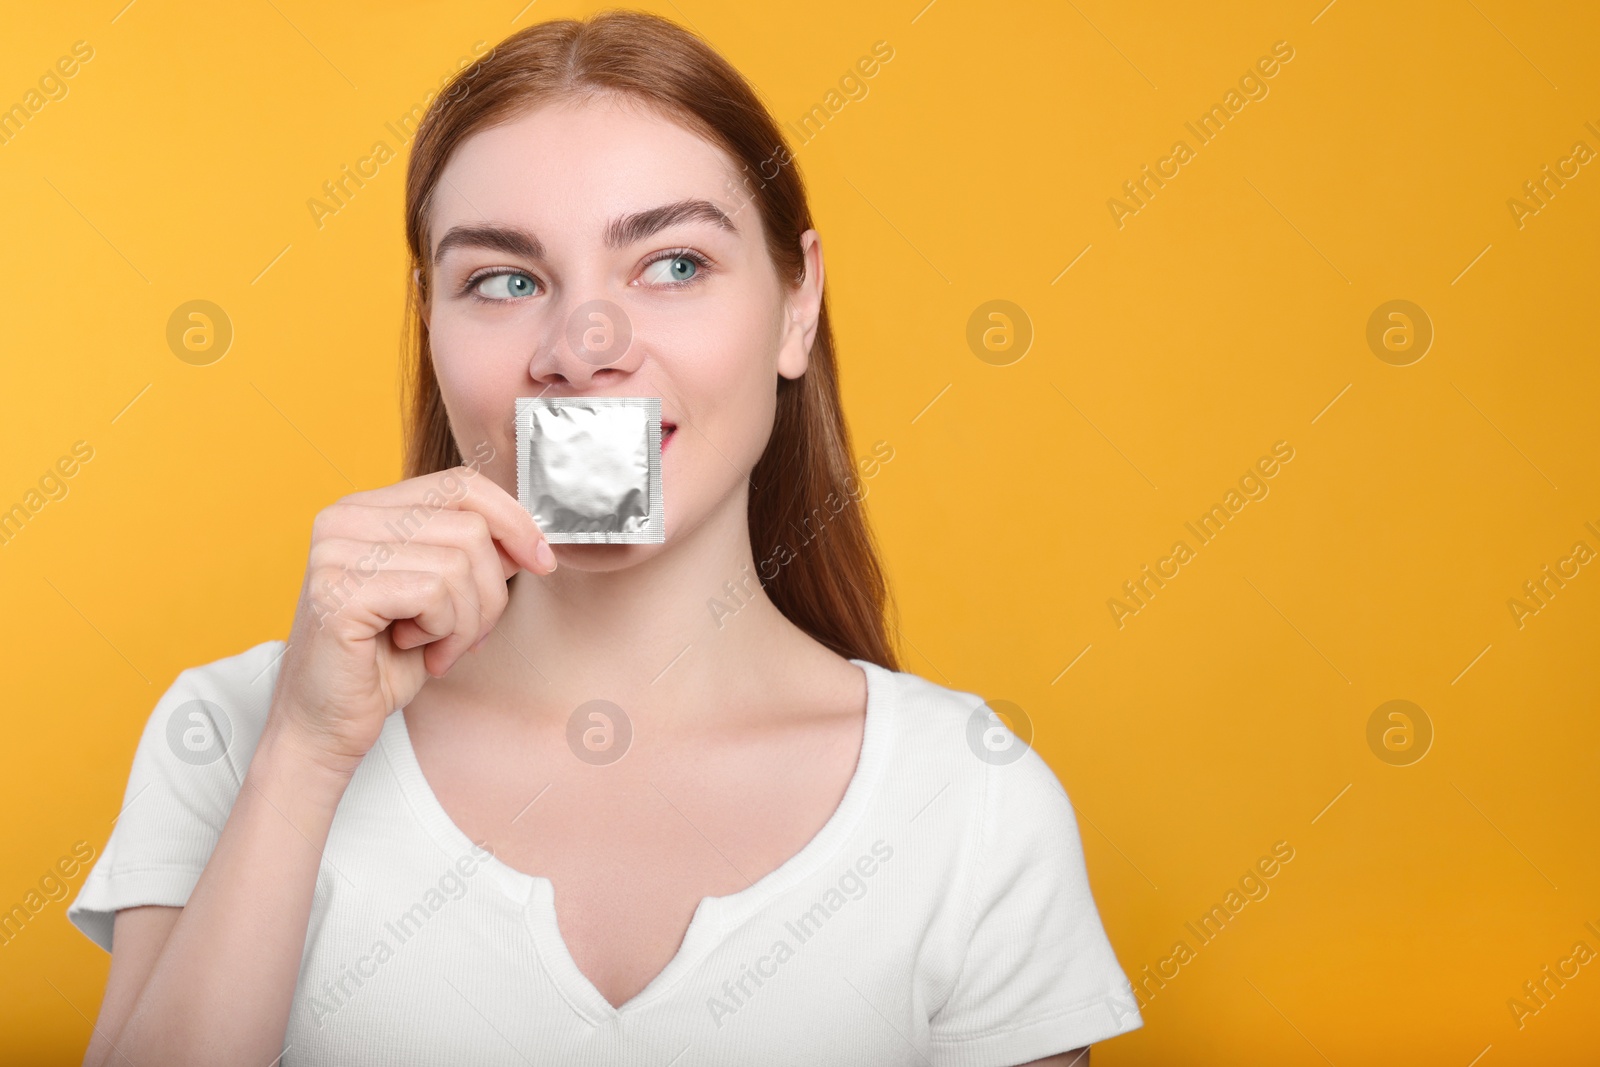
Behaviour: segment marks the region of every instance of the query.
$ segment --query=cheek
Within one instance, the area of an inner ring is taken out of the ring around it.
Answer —
[[[771,432],[776,408],[776,342],[770,333],[767,318],[748,314],[721,318],[713,329],[701,332],[685,347],[681,347],[674,378],[682,393],[680,397],[707,438],[735,464],[749,469],[758,460]]]
[[[669,388],[676,389],[686,409],[691,411],[695,430],[679,429],[663,459],[668,541],[701,520],[721,503],[748,489],[747,478],[759,463],[771,435],[776,407],[775,384],[762,387],[761,380],[745,366],[729,366],[730,375],[684,378],[676,374]],[[746,353],[745,363],[759,362]]]
[[[679,430],[664,458],[668,540],[694,524],[719,502],[748,488],[746,480],[762,456],[771,435],[776,407],[776,378],[774,344],[755,330],[721,319],[715,327],[661,353],[663,386],[693,421],[695,430]]]
[[[512,395],[527,372],[527,364],[521,360],[517,345],[502,333],[488,331],[479,326],[446,318],[436,320],[429,337],[435,375],[452,418],[479,420],[487,418],[492,426],[510,418]],[[505,408],[505,412],[485,410],[486,406],[499,404]]]
[[[527,372],[526,367],[509,352],[497,352],[505,343],[438,323],[430,333],[434,372],[453,436],[464,462],[471,460],[486,441],[494,450],[493,458],[480,466],[483,473],[508,492],[515,493],[515,457],[514,396],[527,392],[518,385]]]

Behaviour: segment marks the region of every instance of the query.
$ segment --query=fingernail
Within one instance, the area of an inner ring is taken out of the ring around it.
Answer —
[[[536,559],[549,570],[553,570],[556,566],[556,559],[552,549],[547,541],[541,539],[536,548],[535,553]]]

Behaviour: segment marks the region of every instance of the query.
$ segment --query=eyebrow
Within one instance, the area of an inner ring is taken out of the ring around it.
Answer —
[[[669,226],[687,222],[707,222],[735,235],[739,232],[730,217],[716,205],[704,199],[685,199],[613,219],[603,231],[603,240],[608,247],[617,249],[642,240]],[[474,247],[494,250],[530,259],[544,258],[546,248],[536,235],[525,229],[511,225],[481,224],[453,226],[439,242],[434,257],[435,266],[439,264],[448,250],[458,247]]]

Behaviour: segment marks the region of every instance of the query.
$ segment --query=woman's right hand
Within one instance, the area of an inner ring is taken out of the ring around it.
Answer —
[[[297,747],[335,773],[349,775],[375,742],[388,715],[409,703],[430,677],[443,677],[460,658],[487,637],[508,603],[507,580],[520,569],[548,575],[556,560],[535,521],[515,498],[473,466],[460,466],[344,497],[320,512],[314,521],[305,579],[272,699],[268,726],[288,735]]]

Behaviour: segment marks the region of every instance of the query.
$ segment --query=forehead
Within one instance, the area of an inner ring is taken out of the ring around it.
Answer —
[[[456,222],[481,222],[484,218],[526,224],[548,240],[562,233],[598,234],[611,218],[682,199],[703,198],[722,207],[731,217],[737,209],[737,167],[722,149],[676,122],[633,101],[604,97],[595,99],[567,99],[545,104],[501,125],[476,132],[458,146],[444,170],[431,203],[429,232],[435,239]]]

